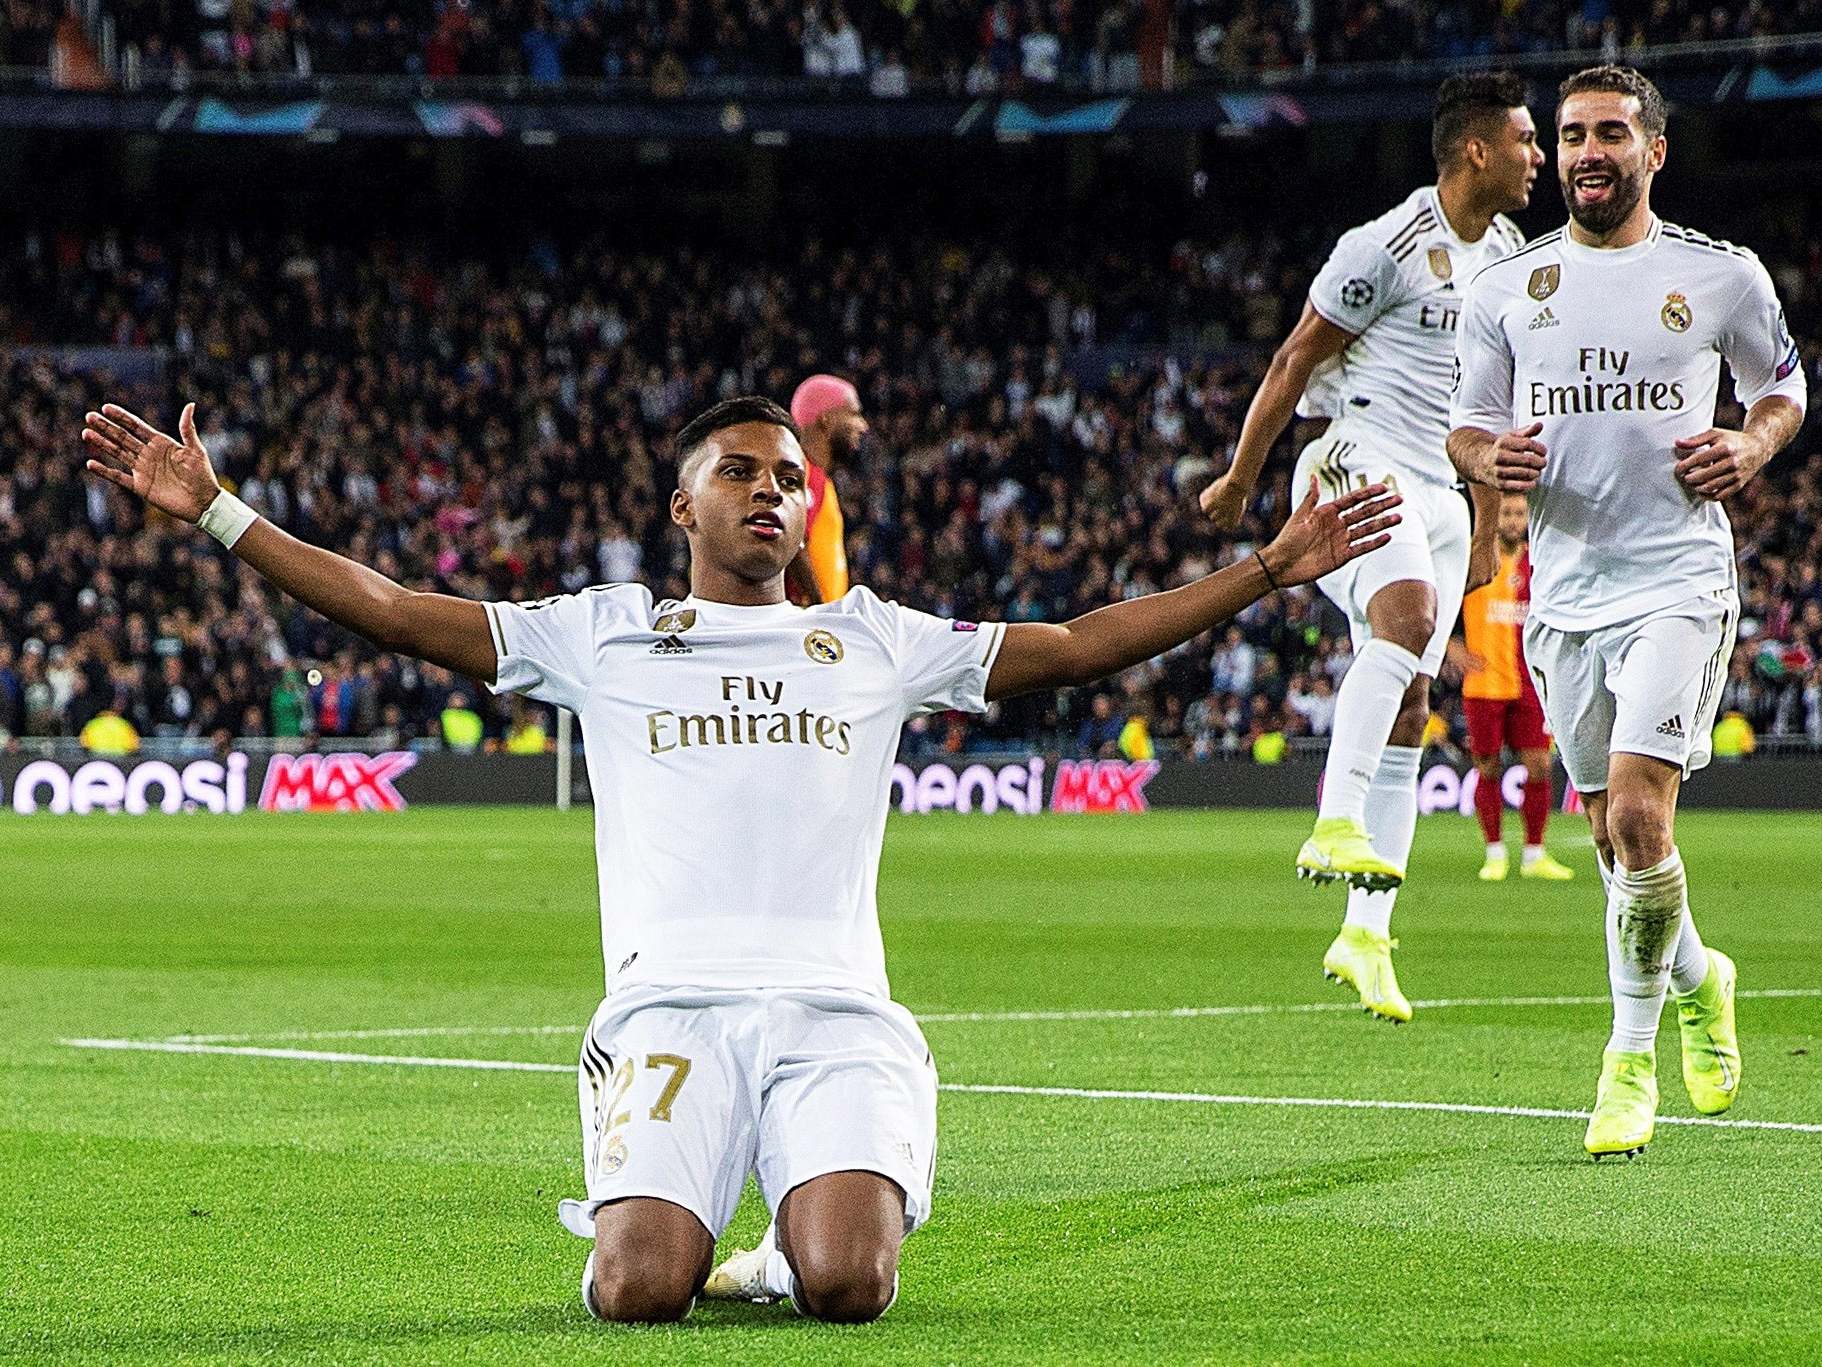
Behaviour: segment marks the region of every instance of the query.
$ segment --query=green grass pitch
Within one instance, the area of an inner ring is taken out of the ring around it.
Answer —
[[[575,1294],[584,1247],[556,1225],[553,1203],[580,1182],[572,1063],[601,981],[588,812],[442,810],[395,815],[0,819],[0,1359],[428,1363],[860,1362],[864,1363],[1822,1361],[1822,1130],[1664,1125],[1642,1161],[1593,1165],[1580,1152],[1580,1119],[1458,1111],[944,1092],[935,1219],[906,1246],[901,1301],[873,1327],[828,1329],[776,1308],[703,1306],[681,1328],[611,1329],[587,1320]],[[1346,1003],[1318,974],[1341,901],[1290,876],[1304,817],[1293,813],[1160,813],[1126,818],[894,817],[880,893],[896,996],[932,1020],[925,1026],[946,1083],[1578,1110],[1590,1104],[1608,1013],[1593,853],[1578,822],[1561,818],[1554,834],[1577,883],[1480,885],[1478,830],[1456,816],[1425,818],[1398,920],[1400,977],[1413,1000],[1451,999],[1399,1030],[1345,1009],[1163,1016],[1158,1008]],[[1739,1121],[1822,1124],[1822,928],[1814,904],[1817,816],[1692,813],[1679,828],[1704,936],[1740,962],[1746,1071]],[[69,1048],[63,1038],[157,1038],[180,1034],[234,1035],[251,1047],[537,1061],[564,1071],[523,1072]],[[1670,1016],[1659,1048],[1664,1116],[1688,1116]],[[751,1242],[765,1218],[752,1191],[728,1239]],[[429,1033],[323,1038],[362,1029]]]

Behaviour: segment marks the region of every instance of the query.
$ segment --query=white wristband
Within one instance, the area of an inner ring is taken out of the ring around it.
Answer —
[[[259,514],[239,498],[225,490],[221,490],[198,520],[197,526],[230,550],[245,532],[258,520]]]

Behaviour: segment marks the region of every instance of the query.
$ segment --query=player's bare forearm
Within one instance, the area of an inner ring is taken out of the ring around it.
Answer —
[[[466,677],[493,683],[499,663],[484,608],[480,603],[448,595],[414,592],[351,559],[297,539],[263,518],[250,527],[233,546],[234,553],[269,582],[314,611],[380,647],[434,663]]]
[[[1324,319],[1307,302],[1297,325],[1276,351],[1246,413],[1229,470],[1205,489],[1199,499],[1201,508],[1217,525],[1230,528],[1237,525],[1272,447],[1287,427],[1316,367],[1339,354],[1354,340],[1354,336]]]
[[[1753,405],[1740,432],[1715,427],[1675,442],[1678,459],[1673,471],[1686,489],[1709,501],[1720,501],[1741,490],[1795,436],[1803,421],[1803,407],[1783,395],[1768,395]]]
[[[233,499],[240,520],[238,538],[230,538],[234,553],[274,585],[327,618],[382,647],[419,658],[491,684],[497,677],[497,658],[485,609],[478,603],[443,595],[412,592],[353,560],[295,539]],[[181,522],[209,527],[210,511],[224,495],[196,429],[193,403],[182,409],[177,439],[156,429],[137,415],[113,404],[86,415],[81,439],[89,457],[85,469]]]
[[[1382,485],[1371,485],[1318,507],[1313,479],[1307,495],[1272,542],[1250,557],[1182,587],[1107,606],[1063,624],[1010,623],[987,682],[986,696],[990,702],[1033,690],[1078,685],[1113,674],[1176,647],[1227,620],[1271,590],[1307,583],[1387,543],[1390,529],[1398,523],[1399,497]]]
[[[1474,489],[1491,488],[1495,486],[1493,456],[1496,438],[1493,433],[1480,428],[1464,427],[1452,430],[1446,442],[1446,453],[1460,477]],[[1474,507],[1478,516],[1480,504],[1476,494]]]
[[[1538,438],[1543,430],[1543,423],[1534,422],[1524,427],[1496,435],[1482,428],[1467,426],[1454,429],[1447,438],[1446,451],[1451,462],[1463,479],[1476,486],[1486,485],[1499,492],[1524,493],[1536,485],[1544,467],[1547,448]]]
[[[1010,623],[987,684],[986,696],[990,702],[1042,688],[1075,686],[1092,682],[1159,655],[1236,615],[1272,589],[1259,558],[1250,557],[1185,586],[1103,607],[1063,624]]]

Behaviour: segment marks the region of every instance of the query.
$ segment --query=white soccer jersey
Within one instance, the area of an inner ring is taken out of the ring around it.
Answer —
[[[1807,396],[1802,368],[1768,273],[1751,252],[1654,219],[1644,241],[1620,250],[1591,249],[1559,230],[1482,271],[1468,291],[1459,342],[1461,373],[1451,412],[1452,425],[1499,433],[1541,421],[1547,463],[1529,498],[1533,615],[1557,630],[1582,631],[1623,622],[1676,602],[1733,587],[1735,548],[1723,507],[1689,493],[1674,476],[1676,439],[1696,436],[1714,423],[1721,358],[1726,358],[1743,405],[1780,393],[1802,406]]]
[[[694,599],[657,603],[643,586],[613,584],[532,604],[488,603],[498,660],[496,692],[511,691],[573,710],[580,719],[594,804],[603,944],[609,992],[635,983],[709,987],[821,987],[888,993],[875,893],[891,774],[902,723],[917,713],[945,709],[983,711],[986,678],[1003,636],[1002,625],[952,622],[881,601],[866,587],[807,610],[787,604],[744,607]]]
[[[1313,369],[1303,392],[1295,405],[1295,416],[1305,419],[1333,419],[1339,415],[1341,404],[1341,358],[1337,357],[1322,363]]]
[[[1465,242],[1450,228],[1433,185],[1418,189],[1393,210],[1343,235],[1310,288],[1310,303],[1322,317],[1359,338],[1342,352],[1330,404],[1333,416],[1382,439],[1374,444],[1400,475],[1449,486],[1457,481],[1444,450],[1460,291],[1481,267],[1522,246],[1523,236],[1510,220],[1498,215],[1478,242]]]

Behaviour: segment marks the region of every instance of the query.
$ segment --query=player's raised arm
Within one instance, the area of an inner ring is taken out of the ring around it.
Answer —
[[[1402,500],[1380,483],[1350,492],[1333,502],[1317,505],[1314,481],[1305,499],[1272,542],[1251,557],[1184,586],[1105,607],[1063,624],[1009,623],[986,685],[989,702],[1040,688],[1085,684],[1156,656],[1221,623],[1275,589],[1310,582],[1389,542],[1388,530],[1401,519],[1394,510]]]
[[[87,414],[82,438],[89,455],[85,468],[184,523],[201,526],[271,583],[325,617],[385,649],[413,656],[491,685],[496,679],[497,655],[483,604],[450,596],[410,591],[353,560],[295,539],[222,490],[195,429],[193,403],[180,414],[180,441],[160,432],[135,415],[113,404]]]
[[[1203,489],[1198,501],[1203,512],[1220,527],[1232,529],[1239,523],[1272,446],[1285,429],[1316,368],[1341,353],[1357,336],[1327,319],[1306,300],[1300,321],[1274,353],[1265,375],[1247,410],[1230,469]]]

